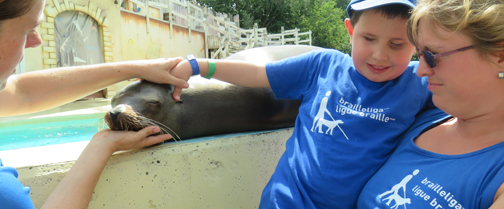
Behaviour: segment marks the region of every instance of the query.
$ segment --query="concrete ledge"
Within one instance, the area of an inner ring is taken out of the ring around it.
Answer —
[[[134,209],[143,208],[257,208],[262,190],[268,181],[275,168],[278,161],[285,149],[285,141],[291,136],[293,128],[270,131],[242,134],[236,134],[199,138],[177,143],[168,143],[140,150],[120,153],[116,153],[107,164],[95,190],[89,208],[130,208]],[[1,155],[5,165],[15,164],[19,172],[19,180],[25,185],[31,187],[30,193],[36,208],[40,207],[52,191],[72,166],[74,161],[87,143],[82,142],[63,145],[57,145],[23,150],[16,150],[17,155]],[[42,165],[29,165],[15,160],[21,157],[25,159],[43,158],[46,155],[54,155],[63,161],[38,163]],[[37,152],[32,149],[47,149]]]

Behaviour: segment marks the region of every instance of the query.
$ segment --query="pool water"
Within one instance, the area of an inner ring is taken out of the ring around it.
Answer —
[[[94,134],[98,132],[98,126],[99,118],[93,119],[71,120],[68,121],[52,122],[32,124],[0,127],[0,151],[26,148],[75,142],[90,140]]]

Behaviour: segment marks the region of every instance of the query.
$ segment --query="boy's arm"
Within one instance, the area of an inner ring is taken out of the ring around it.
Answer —
[[[271,87],[266,73],[266,69],[264,64],[259,65],[248,62],[236,60],[213,60],[216,64],[216,69],[213,78],[228,82],[237,85],[247,87]],[[188,60],[183,60],[176,67],[172,69],[171,74],[176,77],[186,80],[192,75],[192,69]],[[195,59],[198,63],[200,71],[200,75],[203,76],[207,75],[209,67],[208,59]],[[173,94],[173,98],[176,100],[180,100],[181,88],[176,87]]]

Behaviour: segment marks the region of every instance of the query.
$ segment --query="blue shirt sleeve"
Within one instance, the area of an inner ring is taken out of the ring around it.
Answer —
[[[21,183],[17,178],[18,174],[17,170],[11,167],[4,167],[0,159],[0,205],[2,209],[33,209],[34,207],[33,203],[29,195],[30,189],[29,187],[24,187]]]
[[[274,62],[266,64],[266,71],[270,85],[277,98],[286,99],[295,99],[302,100],[303,95],[311,84],[315,73],[312,71],[316,70],[313,59],[315,52],[310,52],[299,55]]]

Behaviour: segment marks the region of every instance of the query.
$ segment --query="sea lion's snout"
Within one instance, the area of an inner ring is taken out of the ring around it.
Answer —
[[[121,112],[117,111],[111,111],[108,113],[110,117],[110,120],[114,123],[118,122],[117,121],[117,118],[120,113],[121,115]]]
[[[133,109],[128,105],[122,104],[120,104],[114,107],[108,112],[107,113],[104,118],[106,122],[110,129],[115,130],[130,130],[137,131],[141,129],[142,128],[144,128],[136,122],[137,120],[137,115]]]

